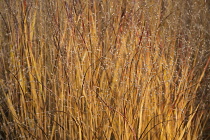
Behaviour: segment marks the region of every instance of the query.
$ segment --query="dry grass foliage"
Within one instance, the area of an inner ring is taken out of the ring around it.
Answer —
[[[205,0],[129,0],[50,0],[1,0],[0,5],[0,102],[0,136],[9,139],[89,140],[94,139],[107,140],[189,140],[208,139],[209,124],[210,106],[209,83],[210,73],[209,69],[210,57],[209,47],[210,43],[210,4]]]

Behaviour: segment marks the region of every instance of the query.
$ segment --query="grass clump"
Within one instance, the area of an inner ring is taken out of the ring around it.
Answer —
[[[210,6],[208,1],[202,0],[179,1],[165,0],[152,0],[134,1],[118,0],[110,1],[106,0],[96,1],[74,0],[70,1],[58,0],[49,1],[45,0],[23,0],[19,1],[5,0],[0,2],[0,20],[1,26],[0,31],[0,64],[0,124],[1,136],[7,139],[88,139],[113,139],[178,140],[209,139],[209,121],[209,77],[209,70],[210,56],[209,49],[210,41],[209,20]]]

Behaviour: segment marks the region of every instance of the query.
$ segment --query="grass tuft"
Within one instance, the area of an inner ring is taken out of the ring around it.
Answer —
[[[209,87],[210,69],[210,26],[210,6],[208,1],[204,0],[175,1],[169,0],[146,0],[138,1],[116,0],[112,1],[104,0],[97,1],[73,0],[54,0],[50,1],[44,0],[1,0],[0,5],[0,122],[0,138],[7,139],[51,139],[64,140],[73,139],[84,140],[96,139],[127,140],[131,139],[138,140],[186,140],[209,139],[210,103]]]

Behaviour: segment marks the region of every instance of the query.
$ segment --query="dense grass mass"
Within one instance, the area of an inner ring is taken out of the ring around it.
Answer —
[[[90,140],[94,139],[107,140],[190,140],[209,139],[210,123],[210,82],[210,0],[204,0],[72,0],[0,0],[0,7],[0,136],[4,139]]]

